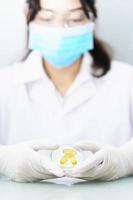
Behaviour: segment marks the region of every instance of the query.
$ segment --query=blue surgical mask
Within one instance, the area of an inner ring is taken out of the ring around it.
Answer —
[[[83,55],[86,51],[93,50],[94,48],[94,36],[93,38],[94,23],[90,22],[86,24],[75,27],[63,28],[65,27],[46,27],[42,25],[31,22],[29,28],[29,49],[38,51],[44,59],[45,61],[45,59],[55,67],[58,68],[63,68],[68,67]]]

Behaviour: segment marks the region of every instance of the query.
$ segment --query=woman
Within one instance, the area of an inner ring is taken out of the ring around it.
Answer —
[[[108,54],[101,44],[94,35],[94,26],[97,15],[94,0],[28,0],[28,5],[27,18],[29,34],[29,48],[32,50],[25,61],[0,71],[0,139],[1,143],[0,152],[0,173],[9,177],[13,180],[22,182],[39,180],[65,176],[83,178],[87,180],[112,180],[133,174],[133,143],[132,138],[133,126],[132,122],[133,118],[133,88],[132,84],[133,80],[133,71],[132,67],[122,63],[111,60]],[[68,143],[85,150],[93,151],[94,155],[70,171],[66,173],[58,166],[47,158],[38,153],[39,150],[51,149],[56,149],[59,145]]]

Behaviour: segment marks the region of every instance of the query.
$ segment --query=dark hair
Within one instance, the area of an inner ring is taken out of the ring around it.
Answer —
[[[96,35],[94,38],[94,49],[90,51],[89,51],[93,59],[92,67],[94,70],[93,76],[98,78],[104,76],[110,69],[111,63],[111,59],[109,54],[105,48],[103,44],[100,40],[96,38]],[[27,0],[28,5],[29,9],[28,19],[28,23],[33,20],[38,12],[41,8],[40,4],[40,0]],[[97,17],[97,11],[95,5],[95,0],[80,0],[81,3],[84,11],[87,17],[90,18],[88,10],[89,9],[93,15],[93,18],[96,19]],[[96,74],[97,70],[98,71],[101,70],[102,70],[101,74],[99,75]]]

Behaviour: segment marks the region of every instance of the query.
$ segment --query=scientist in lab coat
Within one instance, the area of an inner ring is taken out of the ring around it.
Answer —
[[[95,1],[91,0],[27,0],[28,8],[26,11],[29,36],[28,44],[31,51],[25,61],[0,70],[0,174],[6,175],[12,180],[20,182],[29,182],[66,176],[81,178],[88,180],[113,180],[133,174],[133,71],[133,67],[117,61],[112,61],[100,41],[98,41],[94,35],[95,23],[97,16],[95,5]],[[53,150],[58,148],[61,144],[71,144],[83,150],[92,151],[94,156],[87,159],[67,173],[48,158],[38,153],[41,150]]]

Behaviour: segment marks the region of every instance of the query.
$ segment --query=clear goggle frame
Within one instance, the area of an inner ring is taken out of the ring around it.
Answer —
[[[94,21],[94,17],[92,12],[90,11],[88,11],[88,13],[89,19],[86,15],[83,9],[77,10],[73,12],[69,12],[69,11],[65,13],[59,15],[59,13],[50,11],[48,10],[44,10],[44,9],[39,11],[35,19],[35,21],[43,25],[51,27],[57,26],[66,27],[73,27],[85,24],[89,22],[90,20],[90,22]]]

